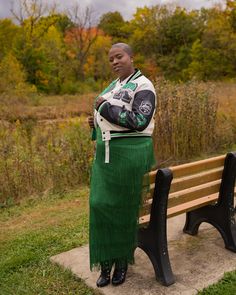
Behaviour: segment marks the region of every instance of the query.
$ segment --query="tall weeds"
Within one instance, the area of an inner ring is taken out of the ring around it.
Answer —
[[[17,121],[14,125],[6,126],[0,125],[0,203],[2,207],[9,203],[14,202],[23,197],[44,192],[49,190],[59,192],[76,187],[82,183],[88,183],[90,167],[93,151],[88,128],[81,122],[84,120],[69,122],[57,125],[46,126],[38,126],[36,121],[28,120],[24,122]]]
[[[156,81],[156,88],[158,100],[158,105],[154,135],[154,142],[156,154],[159,164],[169,162],[185,161],[191,158],[198,156],[202,153],[211,152],[209,151],[215,150],[216,130],[217,108],[218,105],[217,100],[212,98],[213,87],[209,84],[192,81],[184,84],[174,84],[166,80],[160,79]]]
[[[0,207],[30,195],[35,195],[48,191],[62,192],[68,189],[72,189],[83,183],[88,183],[90,168],[93,156],[93,145],[90,139],[90,131],[83,116],[58,123],[58,120],[52,120],[42,121],[42,115],[38,116],[38,112],[28,116],[19,116],[20,120],[13,123],[12,117],[4,117],[5,121],[0,122]],[[209,83],[201,83],[193,81],[186,84],[174,84],[168,81],[160,79],[155,84],[158,100],[155,128],[153,137],[155,150],[159,166],[166,166],[181,162],[186,162],[207,153],[214,153],[235,143],[236,137],[236,127],[235,112],[231,113],[232,119],[225,115],[224,107],[218,111],[218,103],[213,91],[214,87]],[[77,107],[87,113],[91,112],[91,105],[90,100],[83,99],[78,102]],[[71,114],[70,110],[67,117]]]

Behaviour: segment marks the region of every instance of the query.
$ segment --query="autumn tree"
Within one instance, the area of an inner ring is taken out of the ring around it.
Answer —
[[[112,44],[111,41],[111,37],[104,35],[102,31],[99,31],[98,37],[92,46],[90,55],[88,57],[87,62],[85,66],[85,72],[88,77],[93,77],[95,81],[98,81],[100,85],[101,90],[102,90],[104,82],[108,82],[106,81],[109,80],[111,75],[111,71],[108,59],[108,53],[110,49]]]
[[[0,81],[0,93],[1,97],[2,95],[6,96],[10,98],[13,96],[13,98],[18,97],[23,100],[29,95],[36,92],[36,90],[34,86],[30,86],[30,85],[26,83],[26,74],[24,69],[22,65],[21,64],[12,53],[9,53],[5,55],[0,64],[0,74],[1,78]]]
[[[208,17],[201,39],[197,39],[192,46],[190,54],[191,56],[191,62],[185,72],[188,76],[188,78],[196,77],[200,80],[216,80],[234,77],[236,72],[236,35],[231,26],[230,19],[225,17],[225,12],[217,6],[208,10]]]
[[[74,66],[75,73],[77,78],[83,80],[85,79],[84,71],[84,67],[91,48],[92,44],[96,41],[98,33],[98,29],[93,21],[93,12],[88,6],[83,12],[78,5],[74,5],[68,12],[68,15],[73,23],[73,28],[67,31],[65,37],[65,41],[68,51],[70,57],[75,59]]]
[[[229,19],[231,25],[235,33],[236,31],[236,1],[234,0],[226,0],[226,6],[225,13]]]
[[[106,13],[101,16],[98,24],[98,28],[103,30],[105,34],[109,35],[112,39],[112,43],[123,42],[127,41],[128,38],[130,34],[129,29],[129,23],[124,21],[124,20],[120,12],[116,11],[114,12],[110,12]]]
[[[159,6],[155,6],[150,8],[146,7],[141,8],[137,8],[135,15],[134,13],[134,18],[130,22],[130,27],[132,34],[131,33],[130,41],[135,51],[147,56],[155,55],[156,50],[157,46],[157,38],[158,30],[159,16],[162,12],[161,13],[162,8]]]
[[[15,41],[16,37],[20,32],[20,27],[15,24],[9,19],[0,19],[0,62],[4,56],[9,52],[13,50],[12,49],[14,46]]]
[[[47,61],[44,52],[40,50],[41,38],[46,34],[48,29],[56,20],[56,18],[51,18],[50,21],[42,21],[46,14],[53,15],[54,8],[50,8],[41,0],[19,0],[16,6],[16,2],[13,2],[11,10],[12,14],[19,24],[21,29],[19,34],[17,35],[14,53],[18,59],[23,65],[26,70],[27,76],[27,81],[37,86],[38,90],[47,90],[44,88],[45,80],[39,73],[43,73],[47,67]]]

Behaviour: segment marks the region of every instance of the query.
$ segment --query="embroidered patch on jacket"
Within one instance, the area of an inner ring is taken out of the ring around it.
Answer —
[[[132,89],[130,90],[135,91],[138,85],[137,83],[129,82],[122,87],[124,89]]]
[[[137,123],[138,127],[144,126],[146,124],[147,120],[144,116],[145,115],[139,114],[138,113],[136,117],[137,119]]]
[[[127,113],[125,112],[120,112],[119,117],[119,123],[125,125],[127,122]]]
[[[130,89],[126,89],[128,90],[123,91],[123,94],[121,99],[123,99],[121,100],[127,103],[131,103],[130,102],[132,99],[132,93],[133,93]]]
[[[152,110],[152,104],[148,101],[142,101],[141,105],[139,107],[140,112],[145,115],[150,115]]]
[[[131,99],[132,101],[132,97],[131,93],[132,91],[128,89],[124,90],[125,89],[121,89],[112,97],[115,99],[121,100],[127,103],[130,103]]]
[[[120,90],[114,94],[113,99],[118,99],[119,101],[122,97],[122,90]]]

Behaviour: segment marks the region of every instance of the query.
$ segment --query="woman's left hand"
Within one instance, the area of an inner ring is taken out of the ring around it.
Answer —
[[[87,120],[90,128],[95,128],[94,121],[94,117],[93,116],[89,116]]]

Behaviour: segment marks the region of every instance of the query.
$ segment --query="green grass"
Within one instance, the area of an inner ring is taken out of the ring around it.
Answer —
[[[221,280],[216,284],[214,284],[210,286],[197,294],[200,295],[235,295],[236,293],[236,271],[233,272],[225,274],[222,280]]]
[[[81,190],[61,196],[59,195],[50,196],[35,200],[31,199],[26,201],[19,206],[1,210],[0,221],[0,295],[37,294],[61,294],[79,294],[83,295],[96,294],[92,290],[87,287],[82,280],[78,279],[69,272],[56,265],[52,264],[49,260],[50,256],[72,249],[88,242],[88,226],[87,201],[88,189],[82,188]]]
[[[69,295],[96,295],[95,291],[87,287],[83,281],[76,277],[69,271],[65,270],[49,261],[50,257],[57,254],[79,246],[88,243],[88,189],[84,187],[76,191],[62,195],[51,195],[23,200],[18,206],[2,209],[0,211],[0,295],[60,295],[66,294]],[[236,271],[226,274],[219,283],[211,286],[198,293],[200,295],[232,295],[236,294]]]

